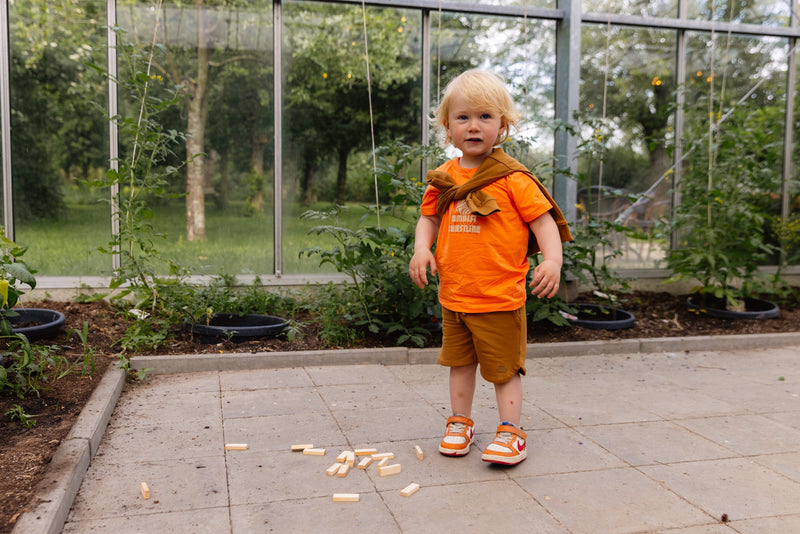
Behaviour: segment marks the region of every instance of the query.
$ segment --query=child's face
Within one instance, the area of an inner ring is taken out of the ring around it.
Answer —
[[[454,146],[462,151],[461,166],[470,168],[479,166],[487,156],[491,154],[500,133],[505,128],[502,124],[501,117],[488,110],[472,107],[461,95],[454,95],[447,118],[448,122],[446,126],[447,132]]]

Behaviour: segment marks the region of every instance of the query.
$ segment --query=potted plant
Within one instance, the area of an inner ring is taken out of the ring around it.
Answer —
[[[63,314],[55,310],[36,308],[15,308],[24,292],[17,285],[26,283],[32,290],[36,285],[34,273],[20,258],[28,248],[19,246],[5,235],[4,229],[0,226],[0,247],[2,251],[0,258],[0,312],[0,335],[7,336],[22,334],[29,338],[49,337],[59,332],[65,323],[65,318]]]
[[[677,187],[680,198],[672,219],[661,225],[662,236],[677,235],[677,246],[669,250],[666,261],[673,273],[669,280],[696,280],[700,283],[692,290],[687,303],[691,310],[718,317],[757,319],[775,317],[780,312],[776,304],[757,297],[769,287],[769,280],[758,268],[769,263],[776,257],[777,248],[767,232],[774,204],[771,194],[780,189],[780,174],[773,170],[781,159],[779,147],[769,141],[774,125],[783,123],[768,109],[752,110],[741,108],[734,109],[721,120],[717,120],[709,133],[688,130],[689,138],[700,139],[689,151]]]

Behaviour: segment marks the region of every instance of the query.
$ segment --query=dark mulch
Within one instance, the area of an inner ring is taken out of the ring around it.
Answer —
[[[119,362],[119,349],[115,344],[125,331],[125,322],[105,303],[82,304],[45,301],[26,306],[54,309],[64,312],[68,320],[65,329],[53,339],[37,343],[59,345],[61,353],[72,361],[83,361],[85,353],[83,344],[75,334],[67,335],[74,329],[80,330],[85,321],[89,324],[88,344],[94,352],[95,371],[93,376],[71,374],[60,380],[43,386],[39,394],[22,400],[15,397],[0,396],[0,415],[18,404],[38,422],[29,430],[3,416],[0,422],[0,534],[10,532],[18,515],[30,501],[35,487],[45,471],[48,464],[108,366]],[[654,292],[637,292],[629,298],[624,307],[636,316],[635,325],[630,329],[610,331],[559,327],[538,323],[529,327],[529,340],[537,343],[661,337],[792,332],[800,331],[800,305],[784,306],[776,319],[753,321],[739,321],[711,318],[689,312],[685,307],[686,297]],[[202,343],[183,332],[178,332],[175,339],[151,354],[257,352],[323,349],[316,332],[307,326],[304,336],[292,343],[280,338],[235,343],[225,342],[214,344]],[[359,348],[394,344],[378,337],[360,340]],[[438,340],[433,339],[430,345],[436,345]]]

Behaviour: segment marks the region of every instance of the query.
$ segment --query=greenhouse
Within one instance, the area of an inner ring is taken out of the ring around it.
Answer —
[[[669,250],[707,250],[710,242],[726,249],[719,254],[748,253],[760,269],[781,267],[788,274],[797,262],[800,239],[795,130],[797,16],[790,1],[757,2],[684,0],[606,2],[602,1],[446,2],[437,1],[321,2],[205,1],[201,2],[4,0],[1,18],[3,219],[6,235],[28,249],[25,260],[38,271],[39,287],[104,286],[126,257],[112,250],[116,236],[124,242],[132,228],[119,229],[119,210],[146,212],[159,255],[186,268],[192,276],[228,274],[275,285],[336,278],[335,269],[302,250],[330,244],[327,235],[308,233],[317,222],[301,215],[347,205],[341,223],[357,226],[362,216],[378,218],[392,201],[386,163],[402,148],[442,145],[429,120],[444,85],[456,74],[471,66],[492,69],[509,82],[524,119],[522,126],[505,148],[545,181],[569,219],[579,224],[588,217],[610,222],[614,249],[605,261],[638,277],[663,276],[669,265],[682,268],[680,256],[668,264]],[[437,163],[406,153],[405,177],[423,182],[424,165]],[[403,225],[385,212],[383,226]],[[692,228],[704,221],[715,223],[702,232]],[[135,159],[135,181],[124,174]]]
[[[488,532],[800,532],[800,391],[796,374],[800,331],[800,125],[797,70],[800,6],[794,0],[0,0],[0,470],[0,534],[40,532]]]

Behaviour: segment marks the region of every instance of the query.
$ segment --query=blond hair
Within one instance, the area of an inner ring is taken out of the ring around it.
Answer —
[[[489,71],[478,69],[472,69],[464,72],[450,81],[446,87],[440,103],[434,114],[434,125],[445,130],[445,142],[450,143],[451,139],[448,132],[448,118],[453,97],[457,94],[464,98],[470,106],[488,111],[500,117],[504,135],[496,140],[495,144],[501,144],[509,138],[511,128],[518,129],[518,124],[520,117],[513,100],[503,80],[497,75]]]

